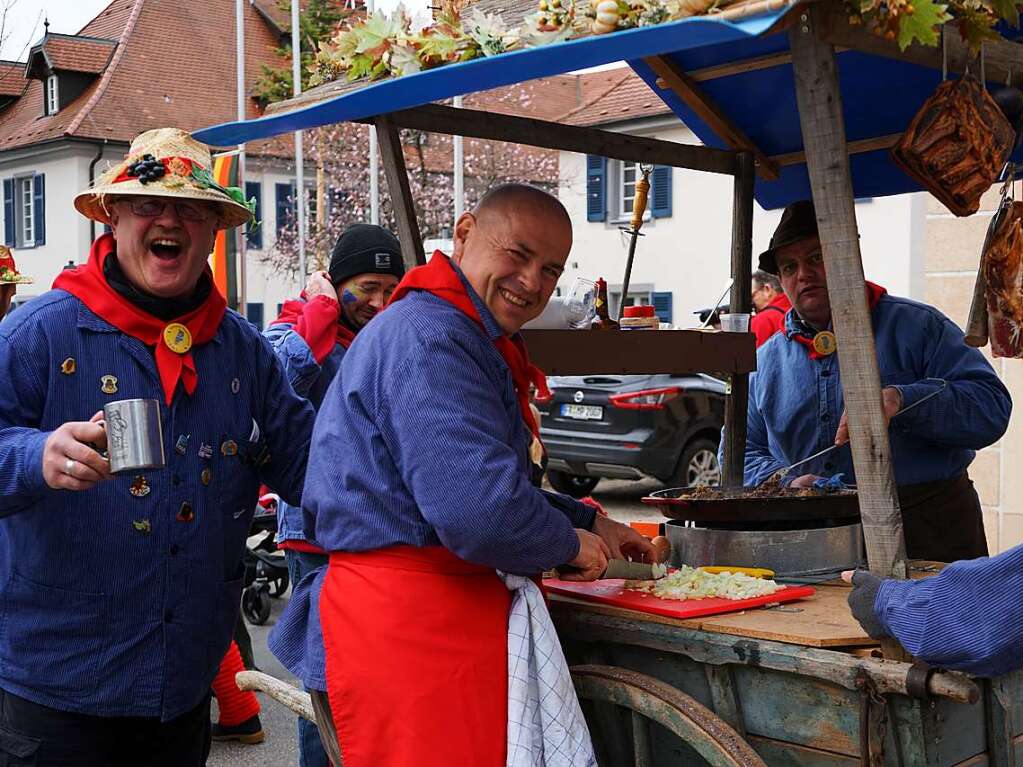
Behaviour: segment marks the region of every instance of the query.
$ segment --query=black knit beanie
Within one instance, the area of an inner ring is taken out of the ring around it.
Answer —
[[[369,224],[356,224],[347,228],[339,237],[332,251],[328,274],[335,288],[344,281],[358,274],[371,273],[392,274],[400,280],[404,274],[404,268],[399,241],[393,234],[380,226]]]

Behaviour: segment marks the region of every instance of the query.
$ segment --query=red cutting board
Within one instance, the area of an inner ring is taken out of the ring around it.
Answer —
[[[729,600],[721,598],[709,598],[697,600],[667,600],[656,597],[651,594],[623,589],[623,579],[610,579],[587,582],[564,581],[559,579],[544,579],[543,588],[550,592],[602,603],[617,607],[679,619],[686,619],[739,611],[773,603],[788,602],[811,596],[816,593],[812,586],[788,586],[770,595],[740,600]]]

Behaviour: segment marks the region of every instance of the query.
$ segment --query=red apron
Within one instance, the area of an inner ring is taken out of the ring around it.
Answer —
[[[325,648],[328,695],[345,767],[450,767],[457,765],[504,767],[506,760],[507,704],[507,629],[511,595],[493,569],[467,563],[440,546],[420,548],[402,545],[361,553],[333,552],[321,592],[320,613]]]

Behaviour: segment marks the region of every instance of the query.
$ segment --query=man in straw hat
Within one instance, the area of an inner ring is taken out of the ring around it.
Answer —
[[[33,279],[18,272],[11,250],[5,246],[0,246],[0,321],[4,318],[10,309],[13,298],[17,291],[17,284],[31,284]]]
[[[226,309],[206,263],[217,230],[245,223],[251,214],[238,193],[213,182],[209,150],[178,129],[158,129],[138,136],[124,161],[75,198],[76,209],[113,229],[93,244],[87,265],[61,273],[52,289],[0,326],[0,494],[4,499],[0,529],[0,729],[0,753],[42,765],[204,765],[209,748],[209,688],[238,619],[245,543],[261,480],[294,504],[299,502],[314,414],[310,405],[295,395],[268,344],[247,321]],[[135,398],[159,400],[165,466],[113,476],[105,456],[104,404]]]

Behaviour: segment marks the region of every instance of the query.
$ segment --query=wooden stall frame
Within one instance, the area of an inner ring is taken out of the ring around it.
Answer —
[[[884,576],[906,577],[905,546],[880,395],[880,379],[866,298],[848,155],[888,148],[897,137],[879,136],[848,143],[836,71],[836,49],[859,51],[941,69],[942,52],[914,45],[901,52],[896,45],[847,24],[840,3],[809,0],[785,17],[791,51],[687,72],[660,66],[658,86],[670,89],[719,128],[734,151],[689,146],[592,129],[432,104],[364,119],[379,126],[385,171],[395,204],[404,257],[409,265],[423,262],[422,244],[398,136],[399,128],[413,128],[731,175],[734,179],[731,268],[735,286],[729,310],[748,312],[752,248],[752,212],[754,173],[769,177],[784,166],[806,162],[816,208],[838,346],[870,569]],[[908,753],[913,764],[940,757],[941,730],[934,700],[911,700],[910,664],[900,662],[903,652],[896,644],[885,645],[886,660],[861,657],[849,652],[738,637],[613,614],[598,607],[573,605],[555,598],[551,611],[567,641],[585,644],[590,655],[599,655],[602,645],[613,648],[633,647],[656,653],[659,665],[674,653],[701,664],[714,714],[759,750],[791,758],[784,741],[746,732],[743,703],[737,695],[736,677],[749,672],[781,673],[859,693],[863,704],[868,694],[894,699],[913,715],[889,732],[898,765]],[[696,83],[756,69],[792,65],[805,150],[768,158],[720,114]],[[1023,673],[978,682],[961,673],[935,672],[926,678],[926,693],[968,705],[983,701],[987,750],[964,763],[1013,765],[1023,737],[1015,734],[1013,716],[1023,693]],[[741,483],[749,374],[736,362],[726,412],[725,483]],[[1023,69],[1023,45],[994,40],[985,45],[987,75],[992,80],[1005,80]],[[639,765],[652,763],[650,733],[633,707],[631,728]],[[961,72],[971,60],[965,42],[948,26],[948,71]],[[807,760],[821,757],[828,764],[849,764],[857,754],[788,743]],[[274,112],[338,95],[350,86],[332,84],[275,107]],[[758,0],[725,10],[722,16],[794,5],[790,0]],[[867,738],[870,754],[859,743],[861,765],[886,744],[881,740]],[[872,717],[869,702],[859,715],[861,724]]]
[[[941,51],[915,44],[902,51],[894,43],[847,24],[840,2],[809,0],[797,5],[789,0],[759,0],[728,7],[719,17],[736,18],[784,7],[794,8],[775,29],[788,27],[790,51],[688,72],[662,66],[657,87],[671,88],[693,108],[721,123],[712,102],[702,98],[697,83],[760,68],[793,65],[805,151],[767,158],[750,141],[722,124],[726,140],[743,152],[680,144],[531,119],[431,104],[361,120],[386,126],[393,140],[381,142],[385,171],[396,203],[403,249],[410,262],[422,263],[422,247],[400,146],[394,139],[400,127],[526,144],[539,147],[732,175],[736,180],[733,211],[732,275],[739,289],[733,291],[731,310],[748,310],[747,285],[751,263],[752,172],[747,173],[750,164],[768,178],[781,166],[806,161],[817,212],[841,363],[868,559],[871,569],[885,576],[906,577],[902,527],[880,397],[880,380],[866,302],[848,159],[849,154],[887,148],[897,137],[880,136],[849,143],[846,138],[835,64],[836,51],[858,51],[961,73],[972,61],[967,45],[951,25],[944,28],[948,58],[943,62]],[[725,482],[741,484],[741,454],[738,437],[743,433],[748,393],[747,373],[733,372],[728,409],[731,438],[726,438]],[[1002,39],[985,43],[985,64],[988,80],[1006,79],[1023,70],[1023,46]],[[329,83],[269,110],[276,113],[336,96],[359,84]]]

